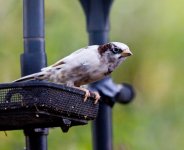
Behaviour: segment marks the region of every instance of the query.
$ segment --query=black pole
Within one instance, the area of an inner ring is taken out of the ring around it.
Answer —
[[[109,13],[112,2],[112,0],[80,0],[80,1],[82,5],[86,16],[87,24],[87,29],[89,37],[89,43],[90,45],[99,44],[103,44],[107,42],[108,42],[109,26]],[[100,106],[98,115],[97,119],[93,122],[92,128],[93,132],[93,149],[96,150],[112,150],[112,111],[110,106],[104,103],[101,103]],[[102,99],[104,98],[103,96]]]
[[[133,98],[135,94],[134,90],[132,86],[128,84],[115,84],[111,78],[107,77],[104,79],[96,82],[89,85],[89,89],[97,91],[100,93],[102,102],[100,104],[98,116],[94,122],[92,123],[93,145],[93,149],[96,150],[112,150],[113,148],[112,135],[112,108],[115,102],[118,102],[122,104],[126,104],[132,101]],[[113,0],[80,0],[82,7],[83,7],[86,18],[87,29],[89,37],[89,43],[90,45],[97,44],[103,44],[108,42],[109,30],[109,14],[110,10]]]
[[[21,57],[22,76],[23,76],[37,72],[39,72],[41,68],[45,67],[46,65],[45,43],[44,36],[45,36],[44,29],[44,0],[23,0],[23,24],[24,44],[24,52]]]
[[[44,36],[45,36],[44,29],[44,0],[23,0],[23,25],[24,45],[24,52],[21,56],[21,66],[22,76],[23,76],[37,72],[39,72],[41,68],[45,67],[46,65],[45,43]],[[26,150],[47,150],[47,141],[48,129],[46,128],[38,128],[36,129],[26,129],[25,128],[24,133],[26,137]]]
[[[47,150],[47,141],[48,129],[46,128],[38,128],[34,129],[28,129],[24,130],[24,133],[26,137],[26,150]]]
[[[92,124],[93,148],[95,150],[112,150],[113,145],[112,140],[112,108],[108,104],[102,103],[101,103],[99,107],[98,117],[96,119]],[[109,23],[108,21],[106,22],[101,22],[104,26],[103,30],[95,30],[91,29],[88,25],[89,43],[90,45],[99,44],[103,44],[108,42],[108,38],[109,30],[108,25],[109,27]],[[102,96],[102,101],[111,101],[109,100],[104,100],[108,98]],[[103,13],[103,10],[102,8],[101,10],[102,12],[97,12],[99,13]],[[95,8],[92,8],[94,12],[95,11],[96,5]],[[96,21],[94,19],[93,21],[94,25]],[[104,4],[101,4],[101,8],[102,6]],[[92,19],[91,17],[90,19]]]
[[[99,108],[99,111],[98,116],[95,121],[94,121],[92,125],[93,137],[93,149],[96,150],[112,150],[112,118],[112,110],[110,106],[106,104],[101,104]]]

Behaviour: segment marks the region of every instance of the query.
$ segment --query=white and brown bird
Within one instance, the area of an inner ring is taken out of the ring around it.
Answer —
[[[118,42],[111,42],[106,44],[100,45],[94,45],[79,49],[68,56],[60,60],[54,64],[45,68],[41,69],[41,72],[36,73],[26,76],[23,77],[14,81],[15,82],[19,82],[29,80],[47,80],[51,82],[62,84],[66,84],[67,86],[74,87],[78,88],[86,92],[84,101],[86,101],[88,96],[90,96],[90,92],[86,89],[82,88],[80,88],[81,85],[85,85],[94,82],[103,78],[108,75],[120,64],[124,61],[127,57],[132,55],[131,51],[130,51],[128,46],[122,43]],[[99,94],[95,93],[96,97],[96,99],[95,103],[97,102],[99,98]]]

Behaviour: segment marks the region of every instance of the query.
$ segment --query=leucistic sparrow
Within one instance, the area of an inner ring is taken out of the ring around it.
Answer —
[[[130,51],[128,46],[122,43],[118,42],[111,42],[101,45],[96,45],[88,46],[84,48],[82,48],[76,51],[52,65],[41,69],[41,72],[36,73],[26,76],[23,77],[14,81],[15,82],[19,82],[29,80],[46,80],[59,84],[65,84],[68,86],[81,89],[82,90],[86,92],[84,100],[85,102],[90,95],[90,93],[87,89],[81,88],[80,87],[81,85],[85,85],[94,82],[103,78],[108,75],[119,65],[124,61],[127,57],[132,55],[132,52]],[[98,93],[95,93],[96,97],[96,98],[95,102],[96,104],[100,97]]]

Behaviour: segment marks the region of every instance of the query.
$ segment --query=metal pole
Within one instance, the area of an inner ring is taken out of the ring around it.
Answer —
[[[34,129],[28,129],[24,130],[24,133],[26,137],[26,150],[47,150],[47,141],[48,129],[46,128],[38,128]]]
[[[46,65],[45,43],[44,36],[45,36],[44,29],[44,0],[23,0],[23,25],[24,45],[24,52],[21,56],[21,66],[22,76],[23,76],[37,72],[39,72],[41,68],[45,67]],[[26,129],[25,128],[24,133],[26,137],[26,150],[47,150],[47,141],[48,129],[46,128],[38,128],[36,129]]]
[[[109,13],[112,2],[112,0],[105,0],[107,1],[101,0],[80,0],[81,3],[83,7],[86,17],[88,36],[89,34],[89,43],[90,45],[97,44],[103,44],[107,42],[108,42],[109,24]],[[100,106],[98,115],[97,119],[93,122],[92,128],[93,132],[93,149],[96,150],[112,150],[112,111],[110,106],[104,103],[101,103]]]
[[[23,76],[37,72],[39,72],[41,68],[45,67],[46,65],[45,43],[44,35],[45,37],[44,28],[44,0],[23,0],[23,24],[24,52],[21,56],[21,66],[22,76]]]
[[[96,150],[112,150],[112,118],[112,109],[109,105],[105,104],[101,104],[99,108],[99,111],[98,116],[95,121],[94,121],[92,125],[93,137],[93,149]]]
[[[108,104],[102,103],[101,103],[99,107],[98,117],[96,119],[92,124],[93,142],[93,149],[96,150],[112,150],[113,145],[112,140],[112,109]],[[89,30],[88,29],[89,37],[89,43],[90,45],[97,44],[103,44],[108,42],[108,36],[109,30],[106,30],[104,27],[104,30],[97,31]],[[111,100],[107,100],[107,97],[103,97],[102,95],[102,101],[112,101]],[[108,22],[107,23],[108,25]]]

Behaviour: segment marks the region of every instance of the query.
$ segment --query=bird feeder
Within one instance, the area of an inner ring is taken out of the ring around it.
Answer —
[[[99,104],[94,104],[95,97],[92,93],[85,103],[84,98],[85,93],[83,91],[73,88],[48,82],[35,81],[31,81],[27,82],[11,83],[0,84],[0,131],[13,130],[18,130],[23,129],[26,137],[26,150],[47,150],[47,143],[48,127],[61,127],[63,132],[67,132],[70,127],[78,125],[84,125],[88,123],[88,121],[95,119],[97,115]],[[24,52],[21,56],[21,70],[22,76],[28,75],[39,71],[46,66],[45,40],[44,23],[44,0],[23,0],[23,30]]]
[[[85,103],[84,100],[84,92],[77,89],[51,83],[47,82],[33,81],[35,82],[29,82],[1,84],[0,87],[0,121],[1,119],[0,126],[0,130],[4,131],[6,130],[27,129],[32,128],[57,127],[61,127],[63,132],[67,132],[70,127],[77,125],[85,125],[89,120],[93,120],[96,116],[98,111],[98,104],[94,104],[94,97],[90,97]]]
[[[67,132],[70,127],[78,125],[84,125],[88,123],[88,121],[96,119],[93,123],[93,138],[94,150],[112,150],[112,107],[117,100],[124,104],[124,99],[126,99],[126,103],[130,102],[134,96],[133,87],[125,85],[121,89],[117,90],[117,86],[109,76],[103,80],[97,82],[90,85],[90,88],[97,91],[101,94],[101,100],[104,101],[100,104],[94,104],[95,99],[95,95],[92,94],[84,103],[84,91],[65,86],[43,81],[33,81],[14,83],[0,84],[0,131],[23,129],[26,137],[26,150],[47,150],[47,143],[48,127],[61,127],[63,132]],[[21,56],[21,70],[22,76],[28,75],[39,71],[48,64],[46,60],[45,45],[44,18],[44,0],[23,0],[23,28],[24,52]],[[79,0],[86,16],[86,21],[89,38],[89,45],[96,44],[103,44],[108,42],[109,24],[109,13],[113,0]]]

